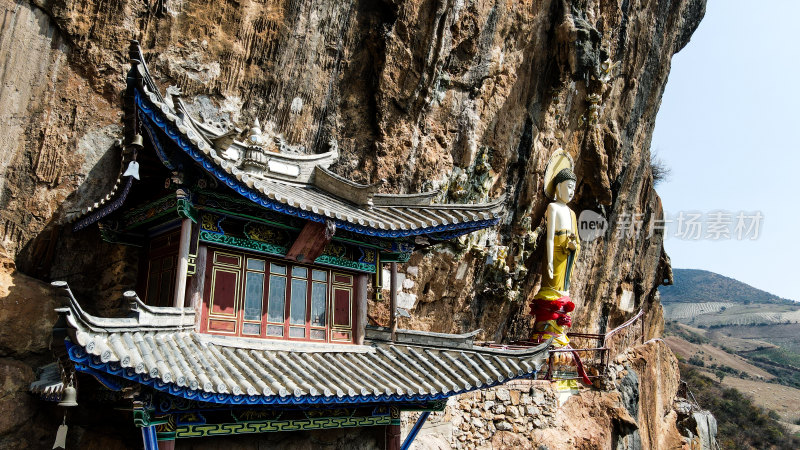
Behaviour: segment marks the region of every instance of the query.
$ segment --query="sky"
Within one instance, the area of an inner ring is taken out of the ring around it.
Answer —
[[[800,270],[795,266],[800,258],[797,236],[800,225],[800,138],[800,43],[798,37],[799,0],[709,0],[705,16],[687,46],[673,57],[671,70],[656,122],[651,149],[671,171],[669,177],[656,186],[669,222],[665,222],[665,247],[674,268],[704,269],[731,277],[779,296],[800,301]]]

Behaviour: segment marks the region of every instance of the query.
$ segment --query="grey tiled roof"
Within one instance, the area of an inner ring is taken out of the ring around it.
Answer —
[[[377,194],[377,185],[361,185],[326,170],[339,156],[335,145],[327,154],[305,155],[283,152],[264,152],[265,161],[260,169],[245,165],[241,156],[248,148],[248,144],[230,139],[223,139],[225,133],[205,126],[193,118],[178,97],[162,96],[143,61],[138,45],[134,45],[132,50],[135,78],[128,77],[128,83],[139,83],[130,87],[137,91],[136,106],[148,119],[154,128],[159,128],[186,154],[217,180],[257,204],[289,214],[317,221],[331,220],[353,232],[391,237],[478,230],[496,224],[503,211],[504,196],[488,203],[474,204],[432,204],[435,193],[409,194]]]
[[[196,156],[212,164],[215,170],[209,171],[223,182],[237,183],[232,188],[250,189],[266,202],[275,202],[293,209],[367,228],[390,231],[409,231],[413,234],[424,234],[413,232],[439,227],[441,232],[473,226],[477,229],[488,226],[486,222],[496,222],[503,210],[504,196],[490,203],[476,204],[433,204],[430,195],[408,196],[398,196],[395,202],[392,195],[366,195],[371,200],[366,204],[359,204],[352,200],[357,197],[356,191],[370,188],[331,175],[323,166],[315,166],[317,170],[311,172],[306,180],[300,179],[294,182],[287,181],[285,176],[277,177],[266,173],[258,174],[249,173],[237,167],[236,162],[227,159],[220,154],[195,127],[186,114],[179,114],[164,104],[159,104],[156,94],[148,92],[147,98],[156,114],[159,114],[190,142],[203,154]],[[320,171],[328,177],[324,190],[313,181]],[[295,157],[291,155],[281,155],[285,158]],[[298,172],[303,175],[307,170],[303,169]],[[291,209],[284,211],[291,214]]]
[[[320,344],[222,337],[198,333],[183,326],[178,311],[158,328],[136,329],[128,319],[104,319],[103,327],[92,325],[99,319],[82,311],[73,298],[69,308],[61,309],[69,325],[68,340],[69,356],[78,366],[148,385],[171,394],[216,403],[346,403],[430,400],[497,385],[509,380],[534,375],[547,356],[547,345],[521,350],[502,350],[471,346],[471,335],[453,335],[412,333],[415,344],[370,340],[364,345]],[[163,308],[156,317],[171,308]]]
[[[423,205],[396,205],[374,206],[370,208],[361,207],[323,191],[313,185],[297,186],[270,180],[262,180],[253,184],[269,198],[284,204],[331,218],[382,230],[412,230],[432,227],[453,225],[497,219],[501,213],[503,199],[488,204],[476,205],[433,204]]]

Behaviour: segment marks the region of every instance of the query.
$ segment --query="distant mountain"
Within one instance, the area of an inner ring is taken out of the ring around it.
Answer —
[[[797,305],[792,301],[766,292],[734,279],[710,271],[690,269],[673,269],[674,282],[673,286],[663,286],[659,288],[662,303],[689,302],[695,303],[704,302],[729,302],[742,304],[759,303],[773,303]]]

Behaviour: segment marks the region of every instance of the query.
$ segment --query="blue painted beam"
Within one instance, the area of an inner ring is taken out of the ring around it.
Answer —
[[[409,433],[400,448],[400,450],[408,450],[419,432],[426,421],[430,414],[430,411],[424,411],[420,416],[414,426]]]

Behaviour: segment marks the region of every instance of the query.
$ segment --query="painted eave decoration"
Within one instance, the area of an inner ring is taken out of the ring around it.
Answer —
[[[136,165],[136,161],[132,157],[132,153],[123,151],[122,154],[119,173],[109,192],[102,198],[98,200],[93,204],[76,211],[72,211],[67,214],[67,220],[74,223],[73,230],[77,231],[97,222],[115,211],[121,207],[127,198],[134,183],[134,179],[138,178],[138,173],[134,174],[127,170]]]
[[[178,150],[220,183],[228,187],[255,204],[273,211],[320,223],[333,221],[338,228],[364,235],[391,238],[421,236],[426,235],[436,240],[449,239],[497,224],[503,211],[505,196],[485,204],[433,204],[434,193],[405,195],[377,194],[375,185],[360,185],[337,175],[326,169],[339,157],[335,144],[327,153],[312,155],[267,150],[255,144],[236,141],[230,134],[209,127],[193,119],[177,95],[161,96],[148,70],[138,44],[134,41],[131,47],[132,69],[128,77],[128,89],[138,120],[161,160],[168,169],[176,167],[160,138],[165,135]]]
[[[461,335],[415,332],[409,335],[409,341],[392,343],[381,339],[379,335],[362,345],[307,344],[200,335],[187,325],[195,320],[186,308],[150,308],[124,318],[97,318],[83,311],[64,282],[58,285],[69,300],[69,306],[57,310],[65,316],[68,328],[66,343],[68,354],[76,369],[94,376],[107,386],[119,389],[134,382],[171,395],[208,403],[265,405],[350,404],[433,401],[458,394],[501,384],[517,378],[535,376],[547,356],[549,343],[520,350],[505,350],[471,345],[472,334]],[[136,307],[141,304],[130,294]]]
[[[61,374],[61,370],[57,362],[52,362],[40,368],[38,377],[30,386],[30,392],[47,401],[57,401],[61,400],[64,385]]]

